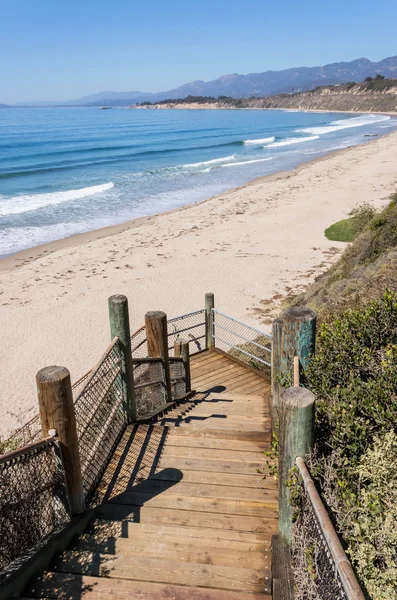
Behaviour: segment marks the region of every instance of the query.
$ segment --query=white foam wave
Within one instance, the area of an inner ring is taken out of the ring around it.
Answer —
[[[222,167],[231,167],[244,165],[256,163],[269,161],[272,160],[272,157],[268,158],[258,159],[243,161],[241,161],[228,164],[223,164]]]
[[[56,192],[43,194],[39,194],[15,196],[10,198],[6,198],[0,196],[0,216],[5,216],[15,214],[19,214],[36,210],[48,206],[54,205],[79,199],[106,191],[114,187],[113,182],[103,184],[84,188],[76,190],[70,190],[62,192]]]
[[[184,168],[200,167],[202,166],[220,163],[227,162],[234,160],[234,159],[236,155],[232,155],[230,156],[224,157],[211,160],[208,161],[198,162],[199,163],[185,164],[181,166]]]
[[[271,148],[287,146],[295,144],[307,142],[315,140],[319,138],[318,134],[313,136],[307,137],[291,138],[287,138],[281,141],[268,144],[269,145],[263,146],[266,148]]]
[[[357,117],[333,121],[327,126],[312,127],[301,129],[296,131],[318,135],[323,135],[341,130],[375,124],[390,120],[391,116],[381,115],[364,115]]]
[[[257,145],[274,142],[276,137],[272,136],[270,137],[269,137],[261,139],[249,139],[244,141],[244,144],[250,144]]]

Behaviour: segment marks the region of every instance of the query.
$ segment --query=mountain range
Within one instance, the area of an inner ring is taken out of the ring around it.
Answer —
[[[377,62],[373,62],[366,58],[357,59],[350,62],[331,63],[324,66],[291,68],[279,71],[267,71],[260,73],[251,73],[246,75],[234,74],[223,75],[215,80],[205,82],[200,80],[184,84],[174,89],[157,93],[148,93],[139,91],[123,92],[105,91],[80,98],[76,100],[65,102],[36,102],[29,105],[98,106],[102,105],[117,106],[124,106],[145,101],[155,102],[166,99],[183,98],[190,95],[218,97],[222,95],[238,98],[259,97],[278,94],[310,90],[318,86],[331,85],[353,81],[363,81],[366,77],[380,74],[390,78],[397,78],[397,56],[392,56]]]

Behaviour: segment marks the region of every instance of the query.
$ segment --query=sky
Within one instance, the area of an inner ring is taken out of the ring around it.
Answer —
[[[396,0],[277,0],[94,0],[0,0],[0,104],[47,100],[70,100],[105,90],[154,92],[168,90],[194,80],[211,80],[228,73],[248,73],[282,69],[297,66],[313,66],[365,57],[375,61],[397,54],[396,34],[397,4]]]

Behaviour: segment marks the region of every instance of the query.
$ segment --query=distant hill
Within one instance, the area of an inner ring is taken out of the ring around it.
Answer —
[[[244,75],[234,74],[224,75],[212,81],[196,81],[182,85],[174,89],[157,93],[133,92],[102,92],[81,98],[65,104],[72,105],[89,105],[94,106],[104,104],[113,106],[133,104],[144,101],[157,102],[161,100],[183,98],[189,95],[198,96],[210,96],[217,97],[221,95],[237,98],[259,97],[278,94],[310,90],[318,86],[329,85],[354,81],[363,81],[366,77],[380,74],[390,78],[397,77],[397,55],[377,62],[372,62],[366,58],[362,58],[349,62],[332,63],[324,66],[291,68],[279,71],[269,71]]]
[[[366,77],[381,74],[388,78],[397,78],[397,56],[392,56],[377,62],[372,62],[366,58],[362,58],[348,62],[331,63],[324,66],[306,67],[297,67],[276,71],[270,71],[241,75],[236,73],[224,75],[214,80],[205,82],[200,80],[184,84],[174,89],[156,93],[150,93],[138,91],[123,92],[105,91],[83,97],[72,101],[58,102],[48,101],[29,103],[30,106],[99,106],[103,105],[114,106],[126,106],[145,101],[156,102],[167,99],[176,99],[188,96],[209,96],[213,97],[226,96],[237,98],[259,97],[311,90],[319,86],[335,85],[355,81],[363,81]]]
[[[313,90],[292,93],[267,96],[260,98],[234,98],[230,96],[221,96],[217,98],[208,96],[188,96],[182,99],[167,99],[155,103],[147,101],[131,107],[137,109],[233,109],[237,108],[323,110],[337,111],[376,112],[397,112],[397,79],[387,79],[378,74],[375,78],[368,77],[369,80],[360,83],[352,82],[318,87]]]

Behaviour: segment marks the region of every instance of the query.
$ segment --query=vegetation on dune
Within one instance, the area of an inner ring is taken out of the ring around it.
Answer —
[[[383,210],[375,213],[372,219],[363,227],[363,231],[345,251],[339,261],[324,274],[317,278],[316,282],[303,294],[296,297],[291,301],[293,305],[311,306],[318,314],[321,321],[328,321],[348,308],[365,306],[369,300],[379,299],[386,288],[397,289],[397,193],[392,196],[390,204]],[[363,222],[370,215],[365,207],[357,210],[362,211]]]
[[[335,223],[326,229],[324,233],[327,238],[332,241],[351,242],[361,233],[377,213],[376,209],[368,203],[364,203],[364,204],[354,209],[349,213],[350,217],[347,219],[342,220]]]
[[[397,586],[397,371],[395,367],[397,359],[397,294],[387,290],[380,299],[370,302],[364,309],[348,310],[342,315],[321,326],[318,334],[316,355],[306,373],[307,385],[316,395],[316,445],[311,461],[311,470],[318,484],[367,597],[373,600],[393,600]],[[313,590],[312,566],[306,560],[306,570],[300,565],[299,580],[307,574],[307,586]],[[299,545],[303,532],[299,519],[295,533],[295,544]],[[302,499],[299,494],[295,494],[297,515]]]
[[[310,460],[310,468],[365,593],[369,600],[392,600],[396,597],[397,579],[397,295],[397,270],[397,194],[393,194],[389,205],[380,212],[367,205],[355,209],[349,220],[358,219],[356,226],[362,231],[336,264],[304,294],[296,299],[295,303],[312,306],[319,314],[321,323],[318,331],[316,353],[306,373],[306,385],[316,394],[316,445]],[[297,519],[294,534],[294,566],[301,590],[297,591],[297,600],[318,599],[316,587],[316,541],[310,541],[311,553],[302,551],[307,541],[305,526],[304,497],[300,492],[299,477],[292,477],[293,494]]]

